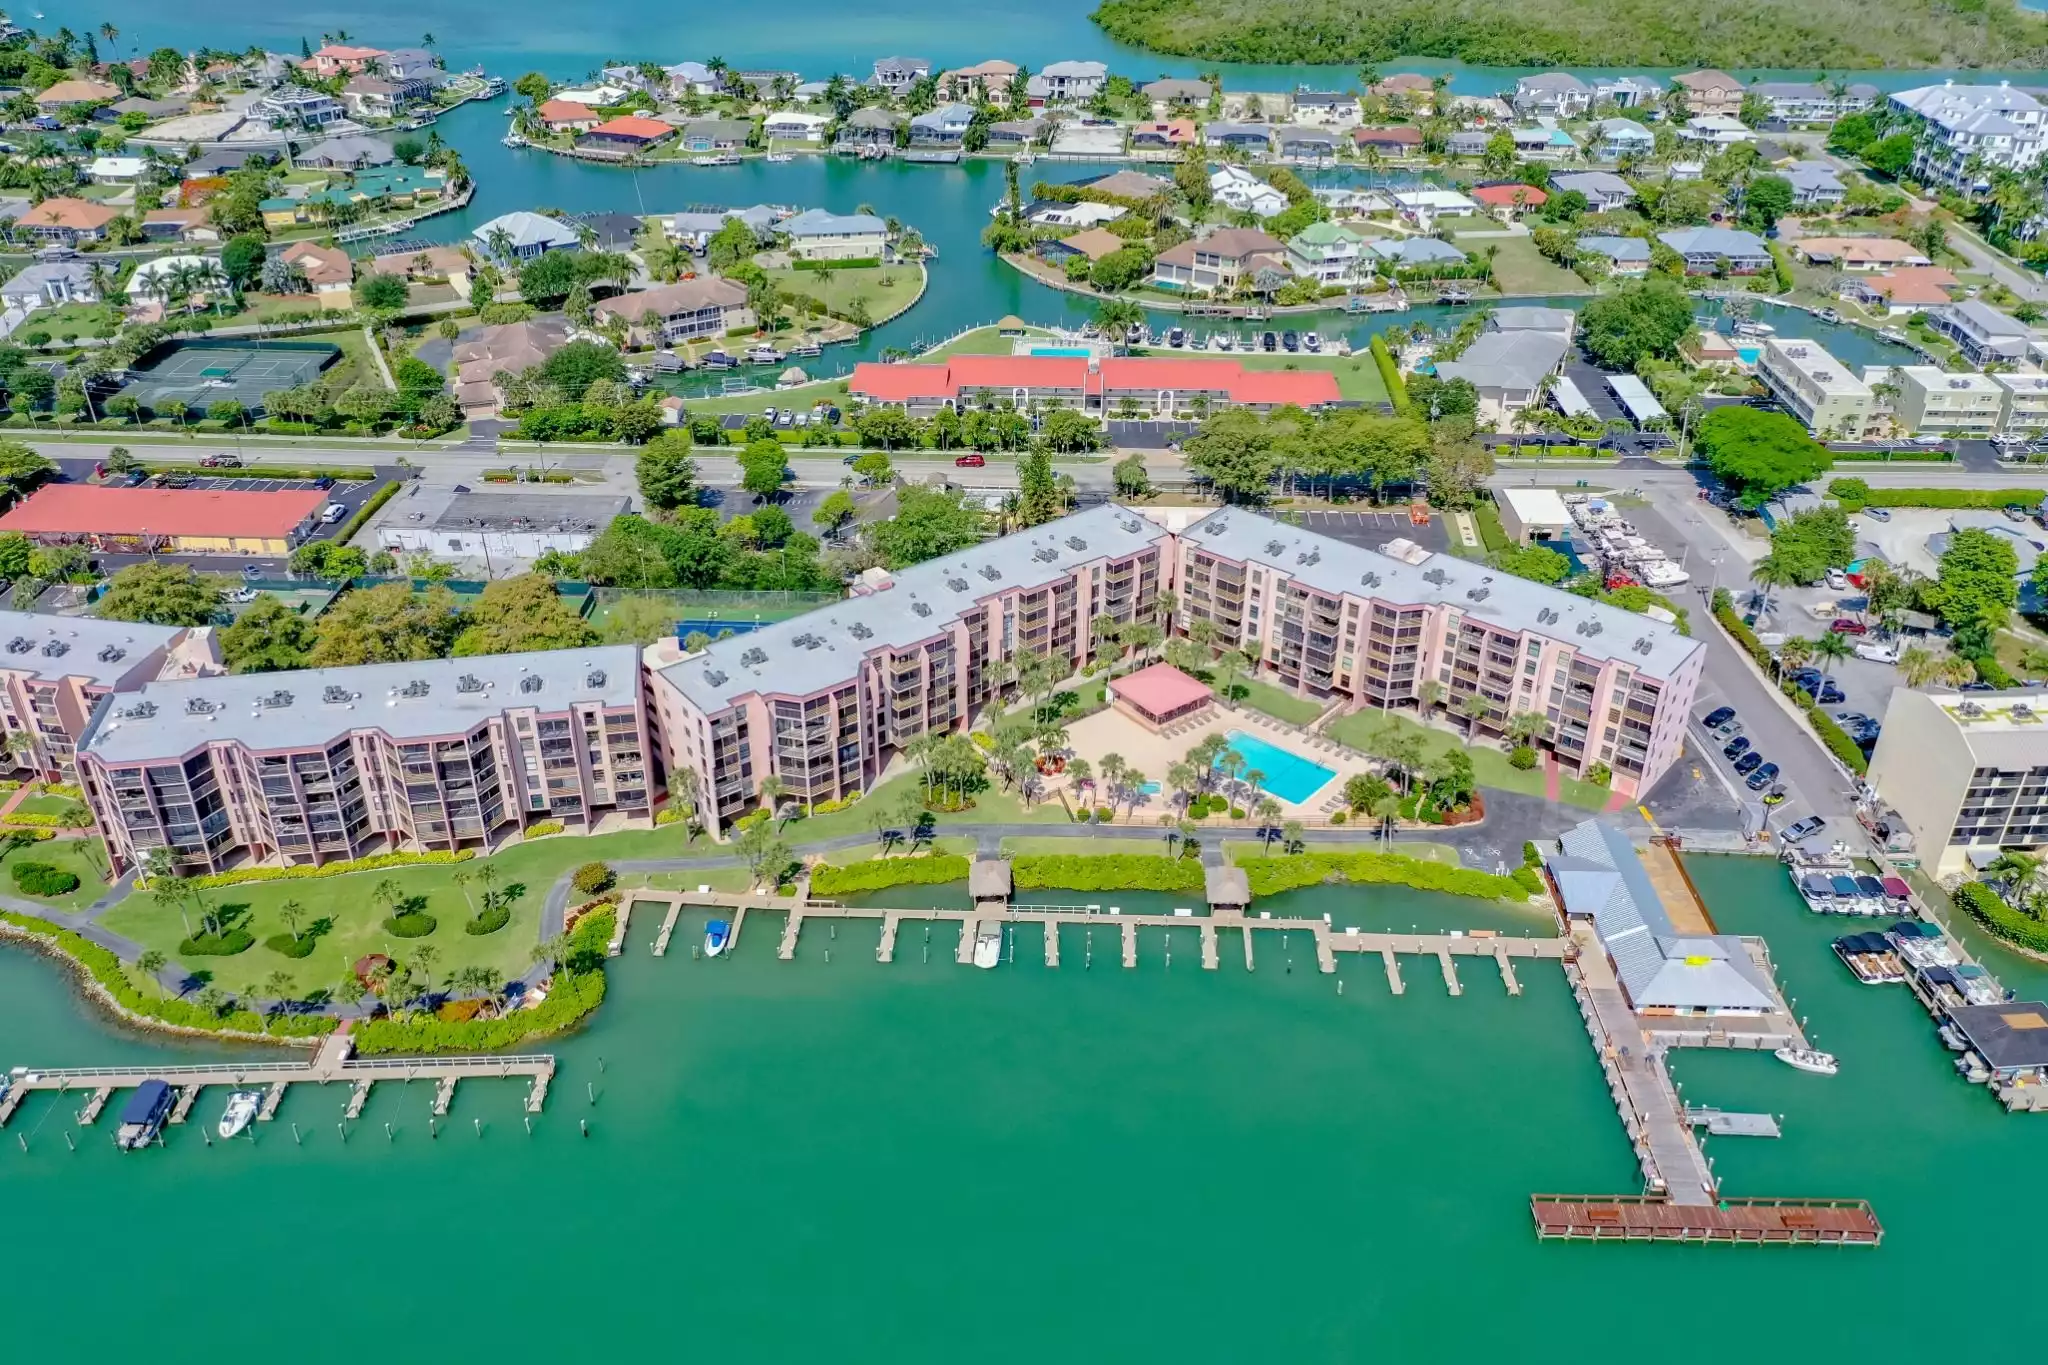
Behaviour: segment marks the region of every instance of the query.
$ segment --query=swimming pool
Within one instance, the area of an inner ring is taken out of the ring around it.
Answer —
[[[1245,759],[1244,771],[1257,770],[1266,774],[1260,788],[1283,801],[1298,804],[1304,803],[1336,776],[1335,771],[1253,735],[1237,730],[1230,730],[1225,737],[1229,748]],[[1215,767],[1223,766],[1220,754]]]
[[[1068,357],[1087,357],[1094,354],[1088,347],[1033,346],[1028,353],[1033,356]]]

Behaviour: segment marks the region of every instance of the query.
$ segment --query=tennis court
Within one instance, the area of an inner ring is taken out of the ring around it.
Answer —
[[[120,391],[154,413],[174,412],[181,404],[188,409],[202,409],[224,400],[238,401],[253,412],[260,411],[264,393],[308,384],[343,354],[339,347],[325,343],[272,343],[239,345],[200,342],[178,344],[159,352],[129,372],[130,380]]]

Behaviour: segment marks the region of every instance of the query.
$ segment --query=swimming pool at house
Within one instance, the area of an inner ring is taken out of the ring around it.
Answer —
[[[1257,770],[1265,775],[1259,788],[1281,800],[1296,804],[1304,803],[1336,776],[1335,771],[1253,735],[1232,729],[1226,736],[1229,751],[1236,751],[1245,761],[1243,772]],[[1222,758],[1219,754],[1216,766],[1221,767]]]

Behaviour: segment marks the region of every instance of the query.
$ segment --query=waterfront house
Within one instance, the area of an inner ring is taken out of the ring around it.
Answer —
[[[742,221],[753,231],[757,240],[765,243],[771,239],[777,215],[773,208],[762,203],[749,207],[679,213],[662,219],[662,227],[668,237],[700,255],[707,249],[710,238],[734,220]]]
[[[286,86],[266,93],[253,106],[254,112],[275,127],[317,129],[341,122],[347,118],[347,110],[339,101],[321,91],[304,87]]]
[[[312,53],[307,62],[314,75],[324,80],[340,76],[351,76],[363,73],[389,55],[384,49],[329,43]]]
[[[1936,332],[1953,340],[1971,364],[1981,367],[1994,361],[2012,364],[2026,359],[2030,334],[2026,325],[1985,303],[1972,299],[1928,311],[1926,317]]]
[[[1680,74],[1672,78],[1673,86],[1682,93],[1686,112],[1692,116],[1723,116],[1732,118],[1739,113],[1744,91],[1742,83],[1732,76],[1719,70],[1706,69]]]
[[[872,82],[892,95],[903,95],[919,80],[931,74],[932,64],[929,59],[918,57],[885,57],[876,61],[873,67]]]
[[[351,292],[353,268],[350,258],[341,250],[311,242],[295,242],[278,249],[278,258],[305,279],[322,311],[344,311],[354,307]]]
[[[1476,158],[1484,155],[1493,135],[1490,129],[1468,129],[1451,132],[1447,138],[1445,148],[1447,156]],[[1421,145],[1420,131],[1416,130],[1414,147],[1419,149]]]
[[[1287,249],[1284,243],[1257,229],[1223,229],[1200,239],[1181,243],[1157,256],[1151,281],[1155,287],[1178,292],[1201,290],[1228,295],[1260,269],[1268,266],[1287,271]]]
[[[801,73],[795,70],[762,68],[726,72],[726,90],[747,101],[767,101],[773,99],[778,88],[793,89],[801,80]]]
[[[181,95],[162,99],[131,97],[119,100],[94,111],[94,118],[99,121],[117,121],[125,114],[135,113],[153,122],[185,114],[190,110],[192,100]]]
[[[1558,162],[1576,154],[1578,147],[1571,135],[1555,125],[1554,121],[1546,117],[1533,126],[1519,127],[1510,130],[1517,156],[1526,161]]]
[[[593,314],[600,322],[615,317],[627,323],[629,343],[635,347],[664,346],[700,338],[717,339],[732,331],[755,328],[758,318],[748,303],[747,289],[739,283],[714,276],[699,277],[604,299],[594,305]]]
[[[293,157],[293,165],[299,169],[340,170],[357,170],[390,165],[396,160],[391,144],[372,137],[349,135],[329,138],[313,144]]]
[[[1403,72],[1390,75],[1372,84],[1366,92],[1371,97],[1382,101],[1398,99],[1409,101],[1414,107],[1427,107],[1433,105],[1437,93],[1432,78],[1420,74]]]
[[[1773,336],[1765,339],[1755,372],[1778,401],[1813,434],[1824,439],[1860,439],[1880,428],[1875,398],[1868,385],[1818,343],[1806,338]]]
[[[1356,127],[1351,130],[1350,136],[1355,148],[1361,153],[1369,149],[1384,158],[1400,158],[1420,155],[1423,147],[1423,136],[1420,129],[1411,125],[1399,125],[1387,127]],[[1486,135],[1480,134],[1482,144]]]
[[[141,157],[119,156],[101,156],[95,158],[86,168],[86,175],[95,184],[107,185],[131,183],[141,177],[150,165]]]
[[[48,198],[29,209],[15,220],[14,229],[16,237],[34,241],[74,246],[82,242],[97,242],[105,236],[107,228],[121,213],[119,209],[103,204],[66,196]]]
[[[211,221],[211,209],[204,204],[191,208],[171,208],[145,211],[141,225],[144,240],[151,241],[214,242],[220,240],[222,233]]]
[[[1271,151],[1272,129],[1266,125],[1219,122],[1211,122],[1202,130],[1206,145],[1234,147],[1254,156],[1263,156]]]
[[[1037,243],[1036,251],[1039,258],[1051,264],[1062,265],[1069,259],[1080,256],[1093,263],[1132,244],[1105,228],[1095,227],[1081,231],[1062,239]]]
[[[929,148],[957,148],[962,146],[965,135],[975,116],[974,106],[957,104],[944,104],[909,119],[909,136],[912,147]]]
[[[1628,181],[1611,172],[1603,171],[1552,173],[1548,179],[1552,193],[1562,194],[1575,191],[1583,195],[1593,212],[1606,212],[1624,208],[1635,199],[1635,189]]]
[[[1895,92],[1889,97],[1892,112],[1905,116],[1917,147],[1910,173],[1915,179],[1968,193],[1986,185],[1989,172],[1997,168],[2022,173],[2040,162],[2048,143],[2048,105],[2032,93],[2004,82],[1994,85],[1943,84]]]
[[[1924,266],[1932,263],[1918,247],[1898,239],[1879,237],[1814,237],[1800,239],[1790,248],[1806,263],[1837,268],[1847,271],[1869,271],[1896,266]]]
[[[762,125],[764,137],[772,140],[817,143],[822,141],[826,128],[832,119],[827,115],[797,111],[777,111],[766,116]]]
[[[870,149],[894,150],[898,131],[905,123],[903,116],[892,111],[874,107],[865,107],[853,111],[839,126],[834,143],[835,151],[858,152]]]
[[[623,115],[606,121],[580,136],[575,144],[579,150],[630,156],[645,153],[678,133],[674,125],[639,115]]]
[[[1451,244],[1432,237],[1376,238],[1367,244],[1370,251],[1378,258],[1395,268],[1431,266],[1464,263],[1469,259],[1462,250]]]
[[[1214,88],[1206,81],[1182,78],[1163,78],[1142,86],[1139,91],[1150,103],[1154,117],[1165,118],[1181,113],[1205,110],[1214,93]]]
[[[1031,107],[1068,106],[1084,104],[1094,99],[1104,88],[1108,76],[1106,64],[1095,61],[1056,61],[1027,79],[1027,96]]]
[[[1132,150],[1175,150],[1194,145],[1198,136],[1197,125],[1191,117],[1138,123],[1131,127],[1130,143]]]
[[[1297,123],[1342,129],[1354,126],[1362,120],[1362,111],[1358,98],[1350,93],[1301,89],[1296,91],[1293,97],[1293,118]]]
[[[1086,200],[1071,202],[1063,200],[1042,200],[1029,203],[1023,211],[1024,220],[1034,225],[1069,228],[1083,228],[1103,225],[1126,216],[1129,210],[1122,205]]]
[[[109,103],[122,97],[119,87],[93,80],[69,79],[55,82],[35,95],[34,104],[44,114],[52,114],[80,105]]]
[[[1444,380],[1465,379],[1477,390],[1479,402],[1477,417],[1481,424],[1499,429],[1507,424],[1516,413],[1539,402],[1547,380],[1558,373],[1571,350],[1568,332],[1537,327],[1504,327],[1489,319],[1488,328],[1454,360],[1436,361],[1436,374]]]
[[[394,252],[373,258],[369,264],[372,273],[397,277],[413,283],[445,283],[463,295],[468,292],[473,263],[465,253],[453,247],[427,246],[415,250]]]
[[[0,286],[0,305],[9,310],[27,311],[47,305],[98,302],[100,296],[94,281],[93,263],[72,247],[54,246],[37,251],[34,260]]]
[[[1608,262],[1610,273],[1622,276],[1640,276],[1647,273],[1651,263],[1652,252],[1649,243],[1640,238],[1604,235],[1589,235],[1578,238],[1575,245],[1579,253],[1601,257]]]
[[[1600,160],[1618,162],[1629,156],[1647,156],[1654,150],[1655,136],[1640,123],[1624,118],[1609,118],[1594,124],[1592,140],[1594,155]]]
[[[735,152],[744,149],[754,127],[749,120],[708,118],[691,120],[681,125],[679,147],[684,152],[694,154]]]
[[[1392,197],[1401,215],[1419,226],[1426,226],[1440,217],[1464,218],[1478,215],[1481,211],[1477,202],[1457,190],[1426,187],[1393,193]]]
[[[996,121],[989,126],[989,146],[996,150],[1021,150],[1040,145],[1048,136],[1053,125],[1041,116],[1019,120]]]
[[[1593,86],[1593,105],[1605,104],[1624,109],[1652,108],[1658,105],[1666,87],[1656,80],[1647,77],[1630,75],[1597,80]]]
[[[1769,103],[1772,120],[1789,124],[1804,124],[1832,122],[1847,114],[1871,108],[1882,95],[1876,86],[1865,83],[1847,85],[1839,90],[1817,83],[1783,82],[1759,82],[1748,89]]]
[[[376,69],[388,78],[399,81],[424,81],[431,86],[444,80],[445,72],[440,56],[425,48],[390,49],[376,64]]]
[[[1077,188],[1132,201],[1142,201],[1173,191],[1173,182],[1163,177],[1129,169],[1124,169],[1074,182]]]
[[[1541,208],[1548,200],[1548,194],[1542,189],[1518,181],[1475,186],[1471,195],[1488,213],[1506,223],[1511,223],[1529,211]]]
[[[777,224],[777,231],[788,239],[790,253],[800,259],[840,261],[881,261],[887,250],[887,226],[881,218],[865,213],[841,215],[813,208]]]
[[[1287,241],[1287,263],[1295,274],[1325,284],[1349,283],[1372,274],[1372,259],[1365,247],[1365,238],[1353,229],[1329,222],[1317,222],[1309,225]]]
[[[473,230],[470,237],[479,255],[514,268],[551,250],[570,250],[579,247],[579,239],[573,230],[558,219],[521,210],[501,215]],[[502,236],[499,246],[493,246],[493,239]]]
[[[1303,127],[1290,125],[1278,128],[1274,132],[1279,154],[1283,159],[1301,161],[1333,161],[1338,155],[1340,134],[1329,129]]]
[[[398,118],[414,106],[430,99],[432,86],[425,78],[398,79],[386,76],[362,75],[351,78],[342,88],[341,97],[344,104],[355,117],[388,120]]]
[[[1731,275],[1748,275],[1774,269],[1767,243],[1748,231],[1719,227],[1694,227],[1660,233],[1658,239],[1684,259],[1686,274],[1716,274],[1724,268]]]
[[[501,399],[494,380],[499,373],[517,374],[543,363],[569,341],[569,323],[557,314],[514,323],[485,326],[455,342],[452,357],[455,399],[468,418],[497,416]]]
[[[1959,278],[1947,269],[1931,266],[1900,266],[1888,270],[1853,276],[1843,282],[1841,292],[1843,297],[1887,316],[1902,316],[1932,308],[1944,307],[1953,301],[1953,293],[1961,288]]]
[[[720,93],[720,84],[717,76],[705,64],[695,61],[685,61],[662,68],[670,91],[678,97],[698,96],[707,97]]]
[[[616,106],[628,98],[634,92],[625,86],[604,82],[589,86],[564,88],[555,92],[555,97],[600,109]]]
[[[1292,116],[1292,95],[1284,92],[1240,91],[1228,90],[1223,93],[1221,103],[1221,117],[1226,121],[1267,122],[1283,121]]]
[[[1846,188],[1833,167],[1827,161],[1797,161],[1782,172],[1794,189],[1794,205],[1799,208],[1828,207],[1841,203],[1846,196]]]
[[[573,228],[589,230],[587,249],[605,251],[627,251],[635,249],[645,228],[643,220],[636,215],[612,211],[593,211],[576,214],[572,221]]]
[[[604,120],[587,105],[559,99],[548,99],[537,108],[536,117],[548,131],[579,133],[588,131]]]
[[[999,105],[1007,102],[1011,85],[1020,69],[1017,64],[1002,59],[994,59],[943,72],[938,81],[940,99],[974,104],[984,100]]]
[[[1550,72],[1518,78],[1511,103],[1515,113],[1525,118],[1548,116],[1561,119],[1577,118],[1585,114],[1592,104],[1593,92],[1586,82],[1567,72]]]
[[[1225,164],[1210,174],[1211,194],[1217,203],[1235,211],[1252,213],[1262,218],[1271,217],[1283,211],[1288,205],[1287,195],[1241,166]]]

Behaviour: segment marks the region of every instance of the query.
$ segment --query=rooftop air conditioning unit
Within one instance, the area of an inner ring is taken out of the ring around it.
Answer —
[[[593,669],[586,676],[586,686],[596,689],[604,688],[607,684],[608,676],[604,670]]]
[[[456,685],[456,692],[466,694],[482,693],[485,689],[483,682],[473,674],[465,673],[458,678]],[[345,689],[330,689],[330,691],[340,691]],[[328,700],[337,700],[329,695]]]
[[[541,692],[544,688],[544,680],[539,674],[527,674],[520,679],[519,687],[522,693],[533,694]]]

